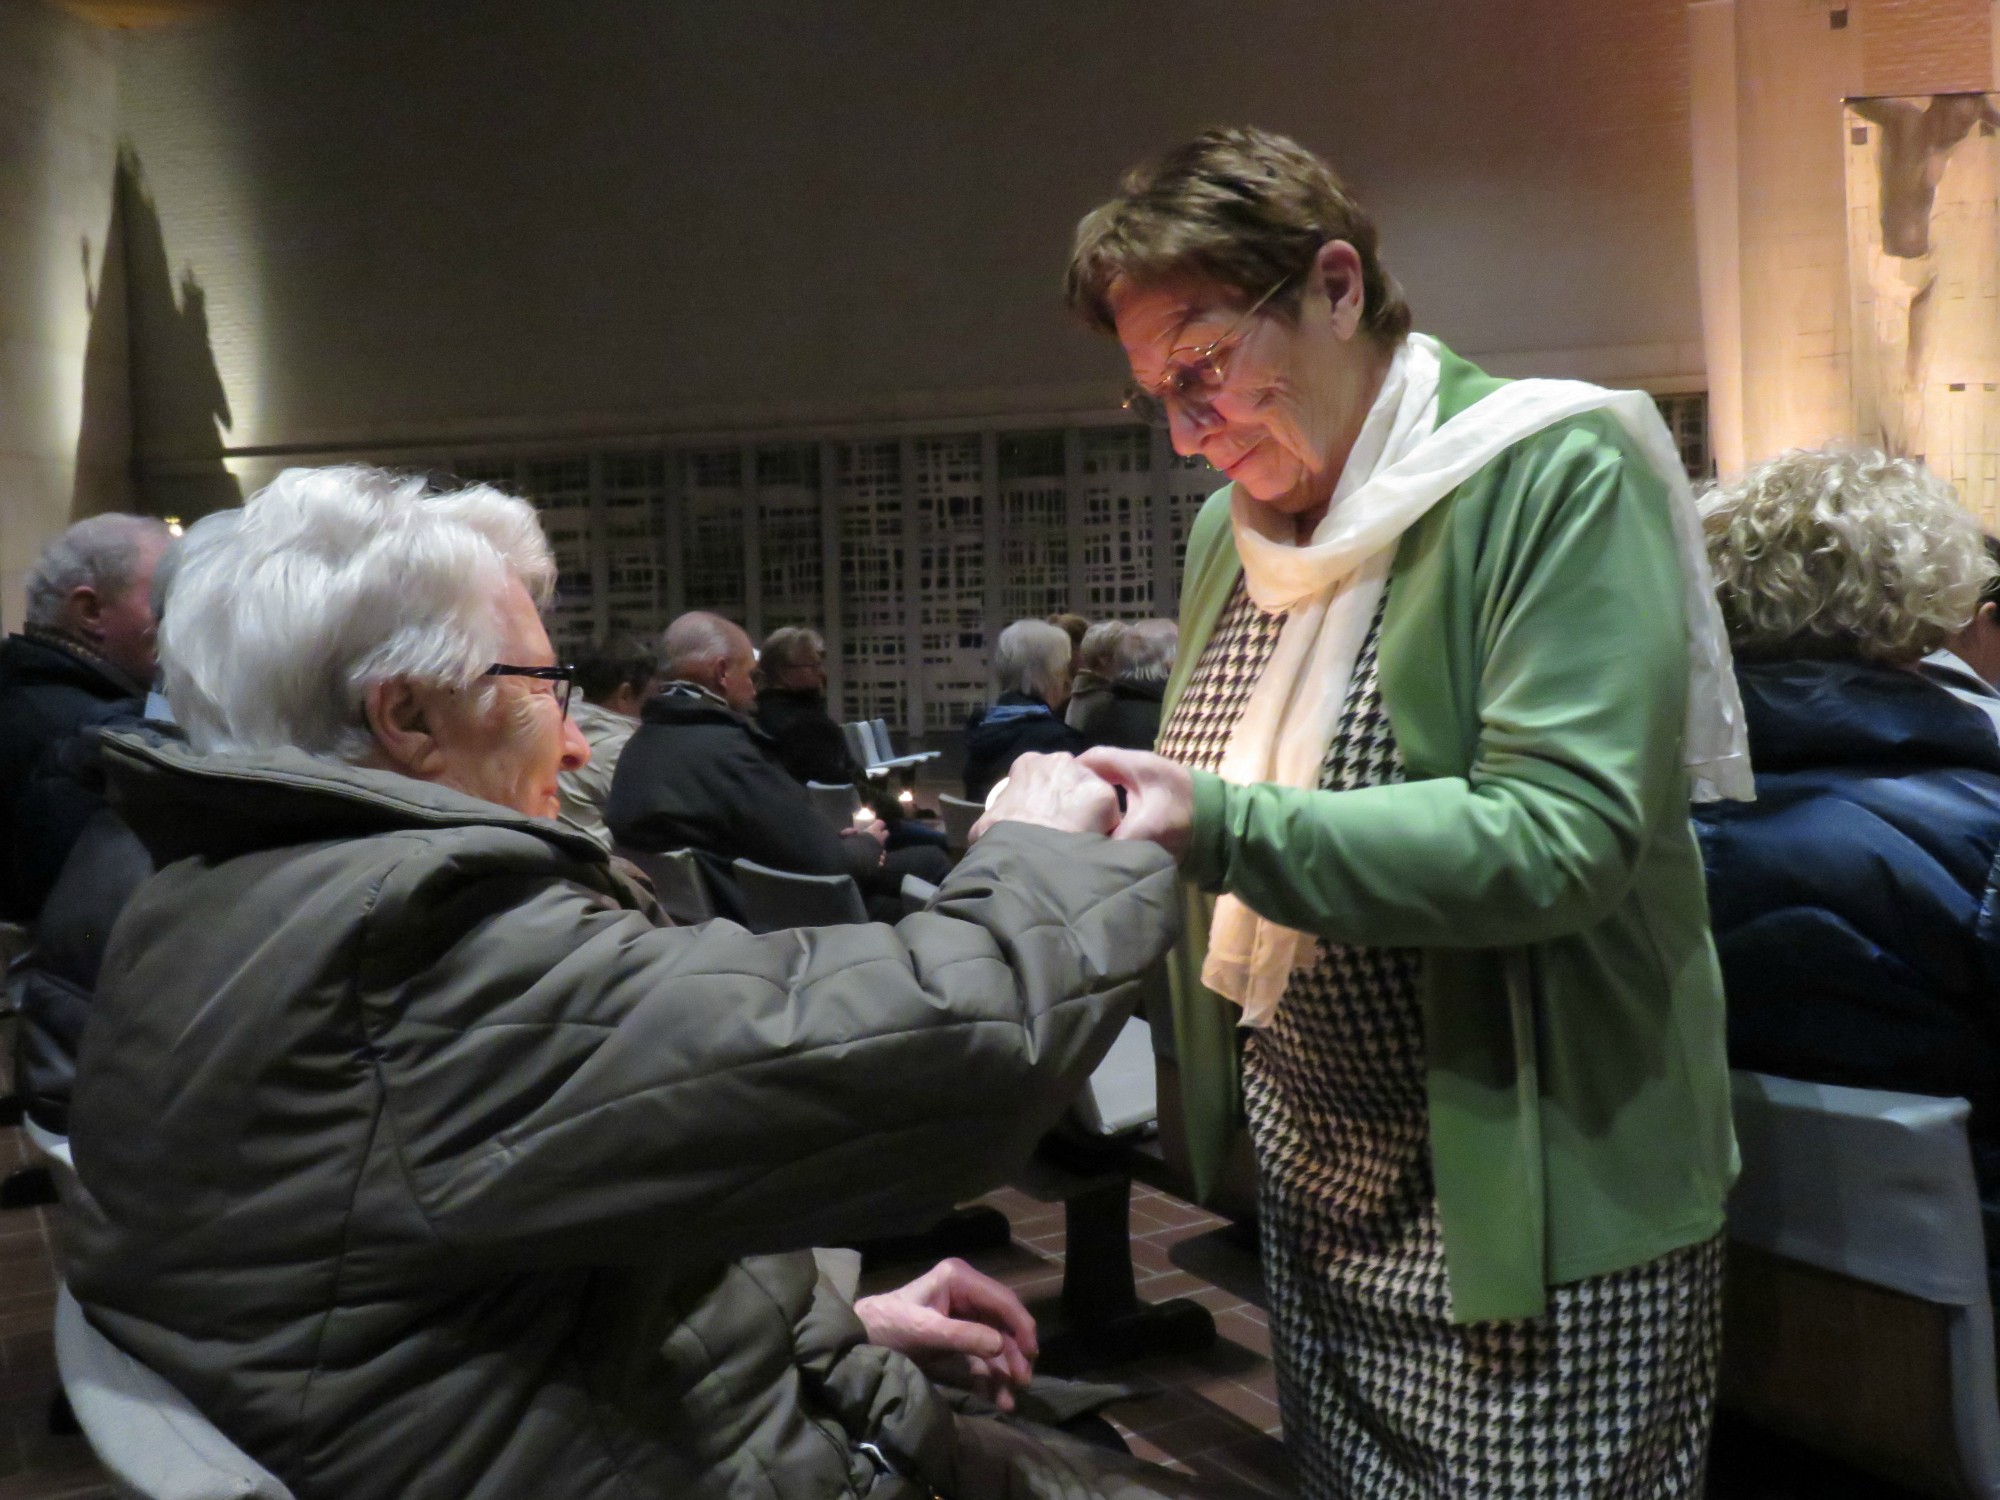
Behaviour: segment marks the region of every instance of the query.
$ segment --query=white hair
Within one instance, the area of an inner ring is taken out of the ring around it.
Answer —
[[[1119,638],[1114,656],[1114,677],[1117,681],[1145,684],[1164,683],[1171,675],[1177,651],[1178,628],[1174,619],[1154,618],[1133,623]]]
[[[1066,685],[1073,649],[1069,634],[1061,627],[1042,620],[1025,619],[1013,622],[1001,632],[994,649],[993,670],[1000,690],[1028,693],[1050,703],[1061,696]]]
[[[31,569],[26,582],[25,623],[48,628],[60,623],[63,610],[75,588],[88,587],[109,598],[121,594],[133,583],[142,556],[151,544],[164,547],[171,537],[164,524],[156,519],[123,513],[106,513],[75,522],[46,546]]]
[[[1707,547],[1731,644],[1745,657],[1858,657],[1895,664],[1911,663],[1939,647],[1969,622],[1996,567],[1987,555],[1979,522],[1959,503],[1952,487],[1916,462],[1865,450],[1791,450],[1746,472],[1736,483],[1710,492],[1702,501]]]
[[[159,642],[167,696],[196,749],[206,751],[294,748],[353,761],[373,747],[363,708],[371,687],[397,678],[459,688],[472,687],[498,658],[502,632],[499,599],[509,576],[519,579],[539,607],[547,604],[556,574],[552,554],[529,504],[483,485],[433,495],[422,478],[351,466],[287,470],[240,508],[205,517],[187,532]]]

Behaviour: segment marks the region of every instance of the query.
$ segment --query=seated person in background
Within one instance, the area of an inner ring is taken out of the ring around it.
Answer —
[[[690,849],[696,852],[722,914],[742,917],[730,862],[742,857],[779,870],[816,875],[845,874],[855,878],[872,913],[887,921],[901,915],[900,885],[905,874],[937,883],[949,867],[948,854],[928,845],[885,851],[888,829],[878,820],[837,832],[813,806],[803,785],[786,772],[771,738],[749,716],[755,705],[752,644],[739,626],[719,616],[695,611],[672,621],[663,639],[664,687],[644,709],[641,724],[620,757],[607,808],[607,823],[618,845],[649,852]]]
[[[61,753],[60,744],[85,727],[140,715],[155,666],[155,618],[151,595],[152,573],[173,538],[159,520],[108,513],[77,522],[48,544],[29,573],[24,630],[0,644],[0,921],[31,922],[77,837],[101,804],[96,796],[78,796],[63,811],[48,808],[32,841],[18,827],[20,804],[46,755]]]
[[[1018,620],[1002,631],[994,648],[993,669],[999,692],[995,704],[975,710],[969,719],[965,739],[964,775],[967,799],[981,802],[995,783],[1005,776],[1014,758],[1026,752],[1077,753],[1087,747],[1082,737],[1059,717],[1070,691],[1071,639],[1061,627],[1044,621]]]
[[[840,726],[827,712],[824,640],[818,632],[806,627],[782,627],[769,635],[757,658],[756,722],[773,739],[780,762],[798,781],[862,787],[867,771],[853,760]],[[886,848],[893,853],[914,844],[946,848],[945,834],[905,815],[899,801],[882,786],[865,789],[886,831]]]
[[[783,627],[770,633],[757,657],[759,683],[755,711],[758,724],[771,739],[781,764],[797,781],[840,785],[856,782],[865,770],[854,762],[840,726],[827,711],[826,647],[820,633],[808,627]]]
[[[1081,670],[1081,653],[1083,641],[1088,632],[1089,623],[1085,617],[1071,612],[1058,612],[1047,617],[1049,623],[1060,627],[1068,637],[1071,645],[1070,677],[1073,682]]]
[[[64,852],[30,929],[28,946],[7,968],[7,996],[15,1011],[14,1086],[27,1118],[46,1131],[65,1137],[82,1035],[91,1014],[100,968],[113,927],[127,900],[155,872],[151,855],[119,814],[107,804],[101,734],[114,728],[154,739],[181,738],[158,686],[147,696],[143,719],[123,708],[68,737],[43,756],[19,802],[16,830],[22,849]],[[162,621],[180,549],[176,541],[161,554],[149,584],[154,621]]]
[[[1111,701],[1111,682],[1116,671],[1112,657],[1118,641],[1127,628],[1127,621],[1107,620],[1091,625],[1082,639],[1077,658],[1079,664],[1072,682],[1071,694],[1064,714],[1065,722],[1089,739],[1094,714]]]
[[[1822,1082],[1970,1099],[1976,1166],[1989,1201],[2000,1183],[2000,938],[1987,914],[1995,907],[1994,860],[2000,852],[2000,747],[1986,717],[1914,669],[1965,624],[1994,574],[1976,523],[1947,485],[1913,462],[1870,452],[1788,452],[1704,501],[1708,542],[1745,707],[1757,800],[1696,804],[1714,933],[1725,982],[1732,1065]]]
[[[620,634],[595,647],[575,663],[577,698],[570,704],[570,716],[592,751],[586,764],[563,770],[559,776],[560,820],[610,849],[612,841],[603,816],[619,756],[638,726],[638,715],[660,685],[659,661],[652,649],[632,636]]]
[[[1983,540],[1987,556],[1995,563],[1996,575],[1981,592],[1978,607],[1969,623],[1953,635],[1945,645],[1923,657],[1918,670],[1988,716],[2000,735],[2000,540],[1988,535]]]
[[[1108,701],[1084,735],[1090,746],[1105,745],[1134,750],[1152,751],[1158,734],[1164,690],[1173,668],[1179,630],[1174,620],[1157,618],[1133,623],[1120,637],[1113,657],[1113,678]]]
[[[1028,762],[930,911],[906,922],[754,936],[729,923],[673,928],[597,844],[556,822],[558,770],[588,757],[538,612],[556,569],[531,507],[486,488],[429,496],[420,482],[364,469],[289,470],[244,506],[194,525],[161,642],[168,692],[191,746],[106,734],[103,754],[119,805],[162,869],[129,901],[104,962],[72,1107],[72,1144],[83,1187],[65,1225],[66,1276],[88,1317],[300,1496],[661,1500],[684,1496],[833,1495],[1202,1494],[1197,1484],[1023,1423],[958,1412],[924,1371],[951,1370],[1009,1407],[1034,1355],[1034,1329],[1013,1294],[953,1262],[886,1296],[853,1300],[851,1260],[803,1248],[919,1223],[1015,1172],[1115,1035],[1174,925],[1171,861],[1149,844],[1112,842],[1113,793],[1067,760]]]
[[[31,927],[29,945],[7,969],[7,993],[15,1011],[14,1084],[25,1113],[38,1126],[56,1135],[69,1134],[69,1110],[82,1036],[91,1014],[101,965],[114,924],[129,898],[154,872],[152,857],[121,816],[106,804],[101,734],[112,729],[156,739],[175,735],[172,726],[128,718],[81,730],[61,746],[58,774],[74,787],[73,795],[91,798],[97,809],[68,844],[68,852]],[[23,834],[34,839],[52,804],[31,792],[22,809]]]

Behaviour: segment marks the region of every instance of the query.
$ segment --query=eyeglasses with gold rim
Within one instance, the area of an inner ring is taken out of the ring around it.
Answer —
[[[1208,413],[1227,380],[1226,358],[1233,350],[1231,343],[1269,300],[1298,274],[1288,273],[1253,302],[1221,335],[1197,351],[1190,361],[1170,361],[1165,377],[1155,388],[1135,383],[1129,385],[1122,406],[1149,426],[1164,427],[1169,423],[1169,404],[1191,413]]]

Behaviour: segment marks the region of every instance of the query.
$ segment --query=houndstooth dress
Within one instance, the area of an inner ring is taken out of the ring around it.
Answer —
[[[1552,1289],[1546,1314],[1527,1321],[1452,1324],[1430,1163],[1418,950],[1322,945],[1316,961],[1295,971],[1272,1024],[1246,1039],[1243,1088],[1259,1165],[1263,1248],[1285,1435],[1309,1499],[1452,1500],[1574,1496],[1655,1500],[1701,1494],[1719,1340],[1721,1237],[1636,1267]],[[1215,770],[1284,619],[1258,611],[1240,581],[1160,739],[1162,753],[1196,768]],[[1340,791],[1401,781],[1402,761],[1379,697],[1376,662],[1379,610],[1358,661],[1320,784]]]

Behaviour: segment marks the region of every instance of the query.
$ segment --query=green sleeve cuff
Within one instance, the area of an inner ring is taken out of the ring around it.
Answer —
[[[1182,860],[1182,871],[1187,879],[1201,889],[1219,889],[1226,873],[1227,817],[1228,784],[1213,774],[1196,770],[1191,772],[1193,796],[1189,844]]]

